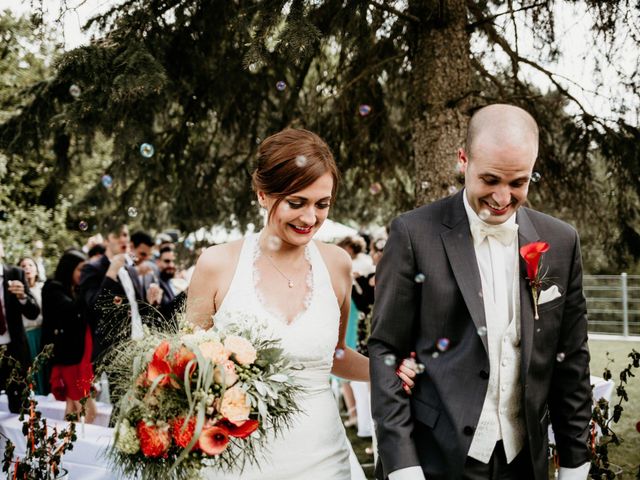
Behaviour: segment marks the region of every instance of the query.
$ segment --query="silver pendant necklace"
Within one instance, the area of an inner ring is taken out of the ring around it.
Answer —
[[[290,278],[286,275],[278,268],[270,257],[269,255],[265,255],[268,260],[281,276],[287,280],[289,289],[294,287],[294,283],[291,278]]]

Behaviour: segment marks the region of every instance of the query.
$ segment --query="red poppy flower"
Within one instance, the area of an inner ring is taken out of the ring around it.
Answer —
[[[163,341],[156,349],[153,355],[152,361],[149,364],[147,372],[147,380],[152,383],[159,375],[165,374],[165,377],[160,381],[159,385],[166,385],[170,380],[169,374],[171,373],[171,364],[166,360],[170,347],[169,343],[167,341]]]
[[[191,417],[185,428],[184,426],[185,420],[182,416],[173,420],[172,425],[172,433],[174,441],[177,445],[185,449],[191,441],[195,430],[196,422],[195,417]],[[197,448],[197,441],[196,443],[193,448]]]
[[[528,279],[532,282],[536,282],[538,280],[538,276],[541,254],[549,250],[550,246],[547,242],[533,242],[520,247],[520,254],[525,261],[527,268]]]
[[[232,423],[226,419],[222,419],[217,425],[223,426],[228,432],[230,436],[238,438],[245,438],[258,429],[260,423],[256,420],[247,420],[240,425],[239,426]]]
[[[159,428],[155,426],[149,426],[142,420],[137,423],[137,432],[142,452],[146,457],[156,458],[161,457],[166,457],[168,449],[170,445],[170,437],[168,428]]]
[[[203,429],[203,430],[198,440],[198,447],[207,455],[212,456],[220,454],[227,448],[229,441],[229,434],[226,428],[216,425]]]

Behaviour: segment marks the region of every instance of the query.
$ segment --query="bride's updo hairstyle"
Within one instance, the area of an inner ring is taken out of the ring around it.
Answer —
[[[269,216],[273,213],[284,198],[309,186],[328,171],[333,176],[332,200],[334,200],[339,180],[338,170],[332,152],[326,143],[317,135],[307,130],[288,128],[277,133],[265,139],[260,145],[258,151],[257,165],[252,177],[252,185],[255,192],[261,191],[276,199]]]

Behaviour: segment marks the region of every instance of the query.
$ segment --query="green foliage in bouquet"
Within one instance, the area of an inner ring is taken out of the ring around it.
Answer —
[[[109,454],[115,467],[125,475],[147,480],[161,478],[175,480],[197,479],[203,466],[224,470],[242,470],[247,463],[259,463],[266,453],[268,435],[282,434],[298,411],[295,398],[300,389],[293,381],[295,367],[283,353],[278,341],[266,335],[258,320],[244,315],[228,329],[195,330],[183,321],[179,332],[171,334],[147,330],[143,340],[124,342],[114,349],[105,362],[111,370],[116,394],[121,396],[115,409],[116,429],[114,445]]]
[[[612,428],[612,422],[618,424],[624,411],[623,403],[630,401],[625,387],[631,377],[635,377],[633,370],[640,368],[640,353],[633,349],[628,355],[630,362],[619,374],[619,383],[615,390],[619,401],[613,405],[613,409],[611,413],[611,403],[604,399],[598,399],[592,413],[591,436],[590,440],[592,452],[590,475],[593,480],[612,479],[616,477],[616,473],[609,461],[609,446],[619,446],[623,440]],[[613,376],[607,365],[603,374],[604,380],[610,380]],[[602,436],[596,441],[596,424],[600,429]],[[640,464],[635,477],[640,480]],[[613,362],[607,351],[608,364]]]
[[[6,347],[0,347],[0,363],[6,362],[13,367],[11,375],[7,383],[17,390],[22,401],[22,410],[19,418],[23,423],[23,433],[26,438],[26,452],[22,458],[14,458],[15,446],[7,437],[2,464],[2,471],[6,473],[8,478],[26,480],[51,480],[57,478],[63,473],[60,466],[63,454],[73,448],[73,443],[76,439],[76,433],[75,418],[69,418],[70,422],[67,427],[59,430],[55,427],[48,426],[47,421],[37,409],[37,403],[33,390],[37,373],[42,369],[52,354],[53,345],[47,345],[40,354],[36,356],[31,367],[27,369],[26,374],[18,361],[6,355]]]

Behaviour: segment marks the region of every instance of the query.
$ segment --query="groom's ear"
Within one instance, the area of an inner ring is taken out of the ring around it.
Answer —
[[[469,160],[465,151],[463,148],[459,148],[458,151],[458,165],[459,171],[461,174],[465,174],[468,166]]]
[[[262,208],[266,208],[266,196],[264,192],[260,191],[256,194],[258,195],[258,200],[259,204]]]

